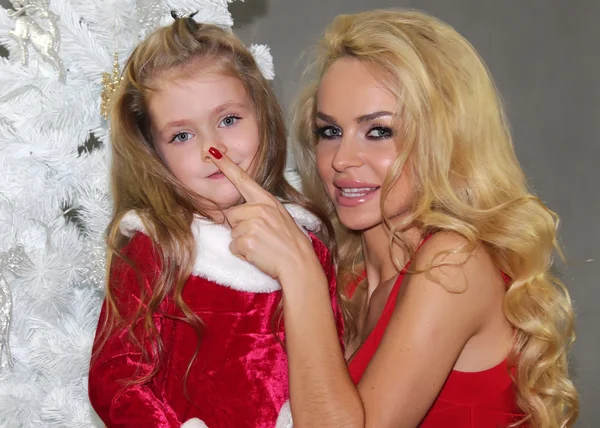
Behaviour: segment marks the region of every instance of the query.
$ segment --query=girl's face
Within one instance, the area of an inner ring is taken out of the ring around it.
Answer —
[[[343,225],[352,230],[363,231],[374,227],[382,223],[382,215],[380,207],[382,185],[390,167],[398,157],[398,147],[402,142],[397,140],[396,134],[398,103],[395,96],[378,81],[368,67],[358,60],[349,58],[342,58],[335,61],[325,73],[318,89],[316,123],[317,141],[316,156],[318,173]],[[406,166],[400,177],[385,200],[384,211],[389,218],[398,217],[407,213],[413,200],[414,191]]]
[[[179,74],[167,73],[160,76],[155,83],[157,90],[149,99],[149,112],[152,125],[152,134],[158,150],[168,168],[182,183],[201,197],[216,203],[222,209],[226,209],[238,203],[241,197],[237,190],[209,159],[208,151],[211,146],[226,154],[243,169],[249,171],[258,151],[260,137],[258,124],[253,103],[242,82],[237,78],[214,71],[203,71],[194,74]]]

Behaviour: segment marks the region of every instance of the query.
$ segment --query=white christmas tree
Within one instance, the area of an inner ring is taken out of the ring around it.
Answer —
[[[91,346],[104,291],[104,232],[111,210],[107,179],[109,158],[108,124],[100,113],[102,101],[115,82],[115,52],[122,61],[149,31],[172,20],[169,12],[174,9],[179,14],[196,13],[196,21],[231,27],[233,22],[225,0],[11,0],[13,10],[0,8],[0,42],[10,53],[9,58],[0,58],[0,427],[78,427],[101,426],[88,401],[87,376]],[[264,73],[272,75],[272,64],[267,47],[254,45],[253,50]]]

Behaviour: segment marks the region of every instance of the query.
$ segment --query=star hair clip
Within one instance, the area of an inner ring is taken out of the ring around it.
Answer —
[[[198,29],[198,24],[193,18],[198,12],[199,11],[192,12],[188,14],[180,15],[175,10],[171,10],[170,14],[172,18],[176,20],[181,19],[185,20],[186,23],[190,32],[192,32]]]

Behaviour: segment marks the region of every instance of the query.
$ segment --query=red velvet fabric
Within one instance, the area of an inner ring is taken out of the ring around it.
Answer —
[[[423,428],[491,428],[506,427],[524,417],[516,405],[515,386],[510,376],[508,364],[504,361],[495,367],[481,372],[466,372],[452,371],[449,375],[436,400],[419,426]],[[380,344],[395,307],[399,290],[403,281],[410,260],[396,280],[381,316],[373,330],[349,363],[348,368],[354,383],[358,384]],[[348,289],[351,295],[355,291],[356,286],[352,286]],[[510,279],[504,275],[505,281]]]
[[[150,381],[141,385],[125,385],[120,382],[149,373],[152,367],[140,362],[140,349],[131,343],[127,330],[118,331],[99,349],[99,334],[106,316],[106,302],[102,309],[93,352],[99,351],[98,357],[92,361],[89,378],[89,395],[93,407],[108,427],[177,427],[190,418],[197,417],[206,423],[209,428],[230,427],[239,428],[273,428],[281,405],[289,398],[287,358],[283,344],[285,340],[283,322],[275,332],[272,322],[281,299],[281,291],[266,293],[255,293],[238,291],[193,275],[185,285],[183,296],[187,304],[202,320],[205,326],[199,353],[192,364],[186,383],[190,401],[184,394],[184,377],[197,346],[197,337],[193,329],[185,322],[173,319],[171,315],[180,316],[171,298],[166,298],[160,308],[163,313],[155,315],[154,322],[164,343],[164,360],[157,375]],[[125,254],[139,266],[147,291],[160,268],[150,238],[138,232],[125,249]],[[111,281],[119,280],[118,299],[121,314],[131,315],[139,306],[140,287],[133,270],[122,262],[118,262],[112,272]],[[328,276],[334,310],[341,340],[342,332],[342,316],[336,299],[334,270],[327,247],[312,235],[315,250]]]

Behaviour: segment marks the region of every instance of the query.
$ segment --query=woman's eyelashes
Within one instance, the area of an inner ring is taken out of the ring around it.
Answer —
[[[329,126],[325,126],[317,127],[313,132],[321,139],[328,139],[328,140],[336,138],[341,136],[343,132],[339,128],[334,126],[328,125]]]
[[[365,134],[365,138],[372,140],[380,140],[392,138],[394,135],[393,128],[386,126],[377,124],[371,126]],[[342,130],[336,126],[329,125],[325,126],[318,127],[313,131],[319,139],[325,139],[329,140],[341,137],[343,134]]]
[[[377,140],[387,139],[393,137],[393,132],[392,128],[382,125],[373,125],[366,134],[366,138]]]

